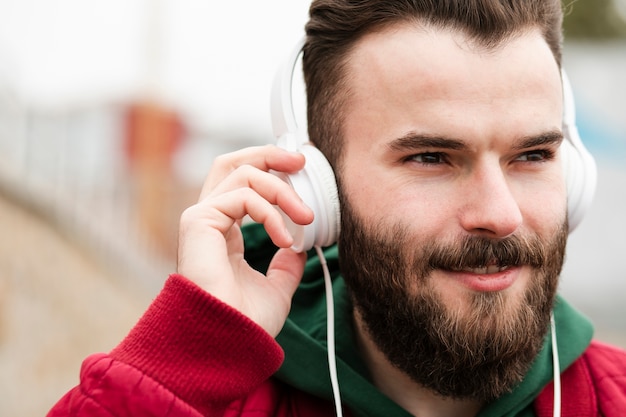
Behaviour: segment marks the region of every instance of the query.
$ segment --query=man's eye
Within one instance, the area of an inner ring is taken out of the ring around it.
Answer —
[[[524,153],[516,159],[520,161],[531,162],[540,162],[554,158],[553,157],[553,152],[546,150],[535,150],[529,151]]]
[[[424,164],[439,164],[445,162],[445,158],[443,154],[435,152],[430,153],[422,153],[410,156],[409,160]]]

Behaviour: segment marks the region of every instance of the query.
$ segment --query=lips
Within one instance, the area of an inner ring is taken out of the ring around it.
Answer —
[[[521,267],[489,265],[489,266],[471,268],[467,267],[456,270],[448,270],[448,276],[468,289],[477,292],[495,292],[505,290],[513,285],[520,275],[520,271]]]
[[[510,267],[506,266],[491,265],[489,266],[475,268],[465,267],[457,271],[467,272],[475,274],[482,275],[495,274],[506,270]]]
[[[515,235],[502,239],[492,239],[476,236],[466,236],[457,243],[448,245],[432,245],[426,255],[428,269],[423,272],[439,272],[441,277],[452,283],[460,284],[467,289],[480,292],[500,291],[509,288],[520,278],[526,278],[531,270],[544,268],[546,260],[546,253],[538,239],[532,238],[524,238]]]

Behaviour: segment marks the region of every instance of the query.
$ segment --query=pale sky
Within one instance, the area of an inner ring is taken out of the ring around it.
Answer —
[[[276,70],[302,35],[310,0],[0,0],[0,88],[10,87],[27,103],[54,108],[75,104],[125,100],[142,95],[158,96],[184,113],[194,125],[204,129],[255,132],[261,137],[270,137],[269,97],[271,84]],[[577,94],[584,85],[575,67],[567,64]],[[615,4],[626,11],[626,0],[619,0]]]
[[[268,105],[271,82],[276,69],[302,34],[310,0],[250,0],[228,1],[204,0],[0,0],[0,85],[9,84],[24,101],[54,107],[77,103],[124,99],[135,94],[155,95],[178,107],[200,124],[224,129],[233,125],[243,130],[260,125],[269,126]]]

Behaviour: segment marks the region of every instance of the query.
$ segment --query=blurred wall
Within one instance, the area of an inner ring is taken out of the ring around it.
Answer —
[[[564,64],[573,85],[576,98],[579,131],[583,139],[595,157],[598,167],[598,184],[595,198],[590,211],[581,225],[570,237],[566,262],[561,281],[561,291],[579,308],[590,316],[596,324],[598,337],[621,345],[626,346],[626,294],[626,266],[620,261],[626,249],[623,239],[626,234],[626,187],[626,116],[626,41],[617,39],[594,43],[587,40],[578,40],[565,43]]]
[[[45,219],[27,207],[0,194],[0,272],[0,360],[0,416],[41,416],[72,386],[77,385],[81,359],[92,353],[110,350],[127,332],[149,303],[150,292],[142,291],[122,281],[120,276],[109,272],[75,241],[62,234]]]

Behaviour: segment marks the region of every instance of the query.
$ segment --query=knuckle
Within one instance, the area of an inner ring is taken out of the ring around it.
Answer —
[[[259,172],[259,170],[249,164],[245,163],[238,166],[235,170],[238,175],[248,176],[252,176]]]
[[[215,157],[213,161],[213,166],[214,168],[218,168],[232,166],[233,164],[233,153],[228,153],[226,154],[222,154]]]
[[[179,222],[181,227],[185,227],[194,222],[194,221],[198,216],[198,205],[194,205],[187,208],[181,213]]]

